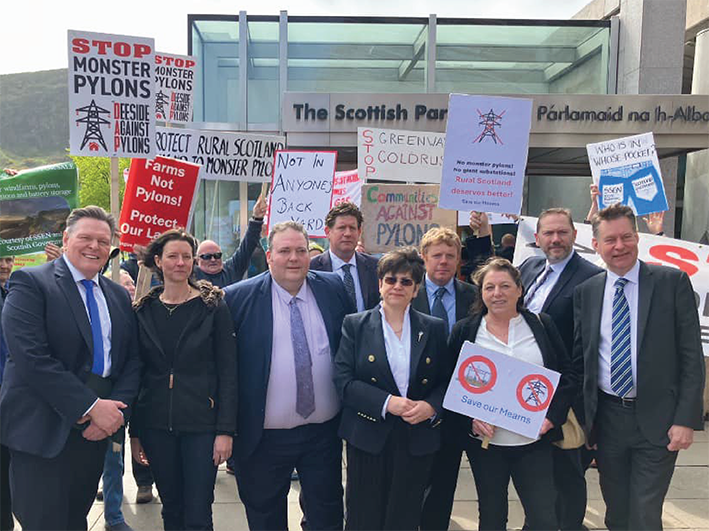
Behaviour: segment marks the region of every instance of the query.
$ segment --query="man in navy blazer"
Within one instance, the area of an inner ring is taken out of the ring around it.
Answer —
[[[538,219],[535,237],[537,245],[544,253],[544,257],[530,257],[519,266],[522,282],[525,289],[525,303],[530,312],[549,314],[557,328],[569,355],[573,353],[574,322],[573,313],[573,295],[575,287],[603,270],[578,255],[573,249],[576,233],[570,211],[562,208],[552,208],[542,212]],[[556,508],[558,521],[561,529],[582,529],[587,503],[587,495],[584,461],[581,449],[563,450],[554,446],[553,451],[555,484],[557,488]],[[582,423],[584,416],[580,393],[572,406],[577,417]]]
[[[138,390],[140,375],[140,364],[135,341],[137,333],[129,295],[125,289],[99,275],[108,258],[115,229],[115,220],[98,206],[75,209],[68,217],[63,239],[65,256],[41,266],[18,270],[12,276],[2,315],[2,324],[9,352],[0,397],[0,437],[11,453],[10,477],[14,512],[24,529],[87,529],[86,517],[92,505],[102,471],[108,437],[115,434],[122,426]]]
[[[225,298],[234,319],[239,370],[239,400],[235,474],[240,496],[245,506],[250,529],[266,530],[287,529],[287,499],[292,469],[298,471],[307,512],[308,526],[313,529],[341,529],[343,522],[341,471],[342,444],[337,435],[340,406],[332,378],[332,361],[339,345],[343,318],[355,309],[337,274],[309,271],[308,236],[302,225],[290,221],[274,225],[269,236],[267,259],[270,271],[226,288]]]
[[[337,205],[330,210],[325,219],[325,230],[330,245],[329,250],[312,258],[310,268],[316,271],[336,272],[343,281],[346,291],[355,304],[357,312],[374,308],[380,301],[379,292],[377,270],[378,259],[355,250],[362,233],[363,216],[360,210],[354,203],[344,202]]]

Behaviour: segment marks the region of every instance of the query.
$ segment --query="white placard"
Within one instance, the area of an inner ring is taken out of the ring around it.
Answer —
[[[310,151],[278,150],[276,154],[273,180],[270,191],[269,213],[268,217],[269,227],[284,221],[296,221],[304,226],[310,237],[325,237],[324,220],[330,208],[333,180],[337,157],[337,151]]]
[[[513,215],[509,214],[487,213],[488,218],[488,222],[490,225],[507,224],[516,224],[517,222]],[[470,219],[470,211],[458,211],[458,226],[468,226]]]
[[[70,154],[80,156],[153,158],[156,153],[154,103],[155,93],[154,70],[154,39],[68,30],[68,82],[70,125]]]
[[[331,207],[339,204],[343,202],[351,202],[359,207],[361,204],[362,181],[358,175],[358,170],[352,170],[348,171],[336,172],[333,181],[333,186],[331,203]]]
[[[653,135],[651,132],[587,145],[587,151],[593,179],[599,188],[599,209],[618,203],[630,206],[637,215],[645,215],[650,213],[667,211],[668,207]]]
[[[479,346],[466,340],[462,347],[443,402],[444,408],[494,425],[533,439],[537,438],[548,408],[558,385],[560,373]]]
[[[358,132],[358,169],[362,178],[366,181],[373,179],[381,181],[411,182],[440,184],[445,142],[445,134],[441,133],[369,128],[359,127]]]
[[[192,122],[194,101],[195,77],[197,70],[197,58],[192,56],[184,56],[157,52],[155,56],[156,96],[155,109],[156,119],[169,123],[187,124]]]
[[[688,274],[694,290],[699,314],[703,352],[705,356],[709,356],[709,246],[666,237],[641,233],[638,247],[639,259],[647,263],[663,265],[680,269]],[[536,245],[534,235],[536,230],[537,218],[524,217],[520,218],[515,249],[514,264],[519,265],[530,256],[544,256],[543,252]],[[577,236],[574,248],[581,256],[601,267],[606,266],[593,249],[591,224],[575,223]]]
[[[158,127],[156,139],[159,155],[184,160],[202,165],[201,178],[208,180],[243,181],[252,182],[270,182],[272,177],[273,163],[276,150],[285,148],[285,137],[280,136],[245,133],[229,133],[212,131]]]
[[[533,100],[528,99],[450,94],[440,198],[439,206],[446,209],[519,214],[521,210],[525,170],[527,157]]]

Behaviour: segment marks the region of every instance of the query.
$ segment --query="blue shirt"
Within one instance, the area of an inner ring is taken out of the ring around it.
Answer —
[[[361,286],[357,269],[356,256],[354,253],[349,262],[345,262],[330,250],[328,250],[331,259],[332,267],[332,271],[337,273],[344,282],[344,273],[343,266],[347,264],[351,265],[350,272],[353,278],[355,291],[357,311],[360,312],[365,310],[364,300],[363,298]]]
[[[449,335],[456,320],[456,307],[454,281],[454,277],[451,278],[450,281],[443,286],[439,286],[429,279],[426,274],[424,282],[429,304],[429,310],[432,315],[433,311],[433,307],[438,289],[441,287],[445,288],[446,292],[443,296],[442,301],[443,305],[448,317]]]

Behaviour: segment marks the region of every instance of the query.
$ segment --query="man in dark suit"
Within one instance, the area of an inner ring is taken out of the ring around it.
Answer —
[[[420,251],[424,261],[426,272],[422,285],[412,304],[413,308],[423,313],[441,318],[446,323],[446,334],[450,333],[454,324],[468,315],[471,306],[478,296],[478,289],[474,286],[455,279],[461,255],[461,242],[458,236],[453,230],[446,228],[433,228],[426,233],[421,240]],[[425,497],[422,513],[421,528],[429,530],[439,530],[448,528],[460,466],[462,451],[449,430],[444,418],[442,434],[442,446],[435,459]],[[456,360],[447,360],[453,367]]]
[[[339,345],[344,316],[354,311],[353,304],[337,274],[308,271],[309,263],[307,234],[300,224],[293,222],[275,224],[271,231],[267,256],[269,271],[227,288],[225,299],[232,313],[235,325],[239,374],[238,436],[236,440],[236,477],[240,496],[245,506],[250,529],[265,530],[287,530],[287,499],[292,469],[296,469],[299,475],[310,529],[341,529],[343,521],[341,466],[342,445],[337,433],[340,408],[332,377],[332,360]]]
[[[0,443],[0,531],[11,531],[14,527],[14,522],[12,514],[12,510],[9,479],[9,468],[10,456],[9,449],[4,445]],[[0,315],[1,317],[5,298],[7,294],[7,283],[14,265],[14,256],[2,256],[0,259]],[[3,336],[1,322],[0,324],[0,384],[2,380],[4,368],[7,357],[7,347]]]
[[[537,246],[544,252],[545,257],[530,257],[520,265],[521,278],[525,291],[525,306],[534,313],[546,313],[551,317],[570,356],[573,346],[573,292],[578,285],[603,270],[576,254],[573,248],[577,234],[569,209],[552,208],[542,212],[538,219],[535,237]],[[555,486],[557,490],[556,509],[558,522],[562,530],[582,530],[587,504],[587,491],[581,449],[562,450],[554,445],[553,450]],[[583,420],[582,401],[580,395],[573,405],[576,416]]]
[[[362,234],[363,215],[357,206],[350,202],[343,202],[332,208],[325,218],[325,230],[330,246],[328,251],[312,258],[310,265],[311,270],[336,272],[343,281],[346,291],[355,304],[356,311],[362,311],[373,308],[378,304],[379,300],[377,269],[377,258],[356,251],[357,244]]]
[[[578,287],[574,295],[574,351],[577,359],[583,356],[585,425],[589,445],[597,445],[596,457],[601,488],[606,505],[605,523],[608,529],[661,529],[663,502],[671,480],[679,450],[688,448],[693,443],[693,429],[702,429],[702,397],[705,377],[698,316],[692,287],[687,275],[679,270],[638,261],[638,236],[635,217],[631,208],[619,204],[600,210],[593,219],[593,245],[608,267],[608,271],[597,275]]]
[[[98,274],[108,259],[115,220],[98,206],[75,209],[69,216],[63,238],[64,256],[45,265],[19,270],[12,275],[2,317],[2,323],[9,351],[0,398],[0,437],[11,453],[10,477],[14,512],[24,529],[87,529],[86,517],[93,502],[102,471],[108,436],[114,435],[124,423],[127,407],[137,395],[140,375],[140,363],[135,343],[136,329],[129,296],[125,289]]]

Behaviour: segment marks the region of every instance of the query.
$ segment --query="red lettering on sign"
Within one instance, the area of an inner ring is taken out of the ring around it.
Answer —
[[[687,261],[697,262],[700,260],[695,253],[688,249],[682,247],[671,245],[655,245],[648,250],[650,255],[662,261],[676,266],[691,277],[699,271],[697,266]]]

